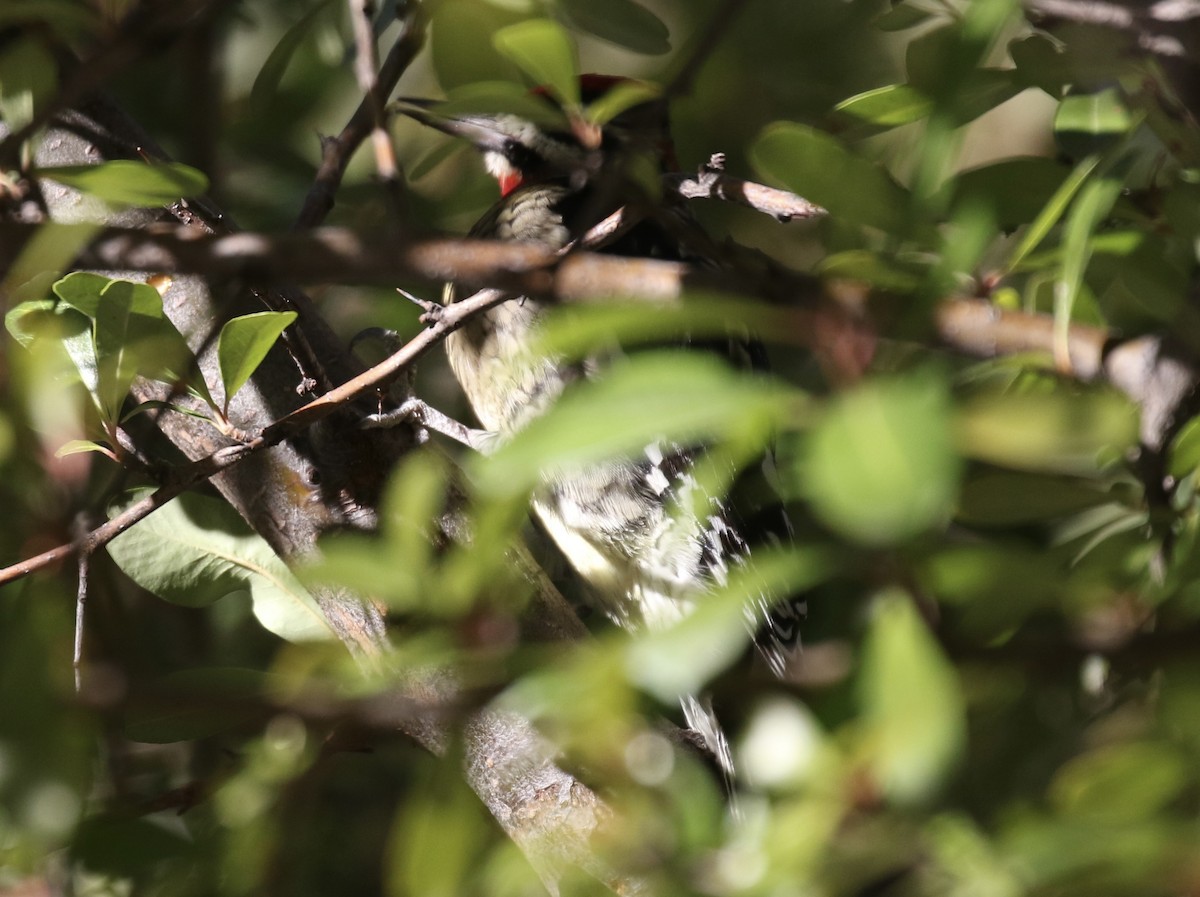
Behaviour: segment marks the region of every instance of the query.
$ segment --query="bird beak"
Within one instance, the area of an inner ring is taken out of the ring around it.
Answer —
[[[432,110],[441,102],[417,98],[399,98],[388,106],[394,112],[408,116],[420,123],[454,137],[466,140],[482,152],[502,152],[511,141],[511,137],[496,127],[492,119],[485,115],[468,115],[456,117],[439,114]]]

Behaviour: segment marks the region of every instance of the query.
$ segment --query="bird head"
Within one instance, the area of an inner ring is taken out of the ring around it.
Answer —
[[[535,88],[526,99],[537,104],[525,112],[446,112],[438,102],[411,98],[398,99],[391,108],[444,133],[469,141],[482,155],[486,169],[497,181],[504,196],[525,184],[565,178],[579,187],[619,153],[653,151],[662,167],[675,166],[665,103],[650,85],[618,76],[587,74],[580,77],[578,106],[563,103],[544,87]],[[613,104],[603,111],[602,124],[593,113],[597,103],[607,101]]]

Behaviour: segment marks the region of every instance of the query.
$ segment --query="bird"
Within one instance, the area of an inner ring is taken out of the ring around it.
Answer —
[[[646,446],[640,457],[616,459],[553,475],[532,495],[531,511],[586,585],[589,597],[617,626],[631,631],[664,629],[684,619],[705,595],[726,582],[732,567],[747,563],[750,548],[733,513],[718,496],[700,496],[696,468],[705,447],[659,441]],[[598,128],[564,108],[560,124],[551,128],[515,113],[441,115],[429,100],[401,100],[392,108],[426,125],[469,142],[482,154],[484,166],[500,186],[500,198],[469,231],[471,237],[535,244],[555,252],[576,244],[630,199],[621,167],[638,154],[651,155],[664,172],[675,166],[666,103],[647,87],[645,97]],[[446,353],[452,370],[482,427],[504,440],[547,411],[571,384],[602,374],[603,363],[594,357],[577,362],[532,354],[531,344],[552,303],[539,297],[517,296],[473,317],[445,339]],[[746,613],[760,652],[773,672],[781,675],[798,646],[803,605],[764,595]],[[616,255],[678,259],[688,256],[670,222],[687,213],[681,206],[664,205],[603,241],[599,251]],[[707,697],[687,695],[680,699],[683,715],[730,784],[736,775],[728,739]],[[594,73],[580,78],[580,95],[585,104],[631,79]],[[450,283],[442,296],[446,307],[465,297]],[[534,93],[552,99],[543,87]]]

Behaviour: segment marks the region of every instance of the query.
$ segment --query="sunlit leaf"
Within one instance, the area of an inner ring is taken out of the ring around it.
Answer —
[[[222,327],[218,340],[217,348],[218,362],[224,390],[226,408],[231,399],[245,384],[257,369],[285,329],[298,318],[295,312],[268,312],[252,313],[231,319]]]
[[[660,97],[662,92],[659,86],[647,82],[630,80],[620,82],[607,91],[604,95],[590,103],[587,110],[589,120],[600,125],[604,125],[622,113],[642,103],[649,102]]]
[[[935,378],[921,377],[867,384],[836,399],[812,433],[801,476],[803,488],[816,513],[831,526],[859,541],[876,544],[900,541],[947,520],[956,498],[960,464],[952,442],[947,399],[943,386]]]
[[[32,121],[38,108],[54,93],[57,80],[57,64],[41,40],[33,36],[9,42],[0,53],[0,115],[10,132],[21,129]]]
[[[74,454],[93,452],[97,452],[106,455],[112,455],[112,448],[92,440],[78,439],[76,440],[71,440],[60,447],[55,451],[55,457],[65,457]]]
[[[624,455],[641,456],[648,444],[670,439],[681,443],[733,433],[761,433],[764,440],[774,421],[801,402],[797,395],[764,378],[736,374],[714,358],[698,353],[645,353],[614,365],[601,380],[581,384],[562,397],[548,413],[536,419],[495,453],[471,466],[480,487],[496,495],[515,495],[534,487],[550,469],[568,469]]]
[[[1102,458],[1130,449],[1137,441],[1137,414],[1129,401],[1114,392],[1100,391],[1081,392],[1063,391],[982,396],[964,405],[957,421],[957,441],[964,454],[1001,465],[1025,469],[1086,473],[1098,471]]]
[[[909,802],[927,798],[945,778],[963,751],[965,740],[965,707],[956,671],[947,660],[908,596],[894,593],[881,598],[875,608],[866,639],[859,687],[865,738],[873,775],[884,793],[896,801]]]
[[[578,108],[580,104],[578,60],[575,47],[568,33],[556,23],[547,19],[534,19],[504,28],[492,37],[497,49],[525,72],[536,85],[544,87],[569,108]]]
[[[205,606],[233,593],[250,592],[254,614],[265,628],[290,641],[306,641],[329,638],[332,634],[316,602],[263,539],[251,531],[227,504],[189,492],[175,499],[111,541],[106,549],[123,572],[145,589],[170,602],[191,607]]]
[[[890,128],[920,120],[928,115],[933,109],[933,100],[908,84],[892,84],[861,93],[842,101],[834,107],[836,111],[857,121],[881,128]]]
[[[51,167],[39,169],[39,176],[46,177],[108,202],[119,205],[146,206],[160,205],[202,194],[208,189],[208,180],[200,171],[180,163],[150,163],[128,160],[116,160],[93,165],[76,165]]]
[[[1054,125],[1056,137],[1067,152],[1074,156],[1099,152],[1109,147],[1118,139],[1130,131],[1136,121],[1119,92],[1114,87],[1096,93],[1078,94],[1067,97],[1060,102],[1056,113]]]
[[[751,157],[760,171],[812,202],[825,208],[837,218],[890,231],[902,230],[905,224],[908,195],[883,168],[852,153],[832,137],[810,127],[793,123],[778,123],[768,126],[751,149]]]

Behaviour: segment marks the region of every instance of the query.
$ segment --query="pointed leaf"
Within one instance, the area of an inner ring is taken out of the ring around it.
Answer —
[[[957,675],[906,595],[895,593],[884,596],[875,611],[865,643],[860,689],[865,736],[874,778],[886,795],[902,803],[926,798],[943,779],[961,753],[965,742],[965,705]]]
[[[518,66],[538,85],[546,88],[567,108],[578,108],[580,104],[578,59],[574,44],[569,35],[559,24],[547,19],[535,19],[504,28],[493,36],[493,42],[498,51]]]
[[[832,215],[853,223],[875,227],[895,233],[905,229],[908,194],[883,168],[852,153],[831,136],[804,125],[782,122],[767,127],[752,148],[751,156],[756,167],[766,175],[807,199],[827,209]]]
[[[75,165],[38,169],[39,176],[46,177],[116,205],[155,206],[202,194],[208,189],[208,180],[200,171],[180,163],[150,163],[128,160],[117,160],[94,165]]]
[[[112,451],[108,446],[91,440],[78,439],[69,441],[58,448],[55,452],[55,457],[60,458],[75,454],[90,452],[96,452],[111,457]]]
[[[642,5],[631,0],[559,0],[559,8],[573,26],[597,37],[638,53],[657,55],[669,52],[671,48],[669,29],[659,17]]]
[[[290,642],[331,638],[332,633],[316,602],[265,541],[253,532],[226,503],[188,492],[164,506],[116,538],[106,548],[121,570],[139,585],[167,601],[191,607],[203,607],[233,593],[250,592],[255,616],[264,627]]]
[[[268,105],[274,97],[285,72],[296,52],[313,31],[314,26],[322,15],[331,7],[333,0],[321,0],[306,14],[288,29],[276,44],[264,62],[251,88],[249,101],[252,108],[261,109]]]
[[[516,495],[540,482],[548,469],[559,467],[571,468],[621,456],[640,456],[647,444],[665,439],[682,443],[729,434],[756,434],[765,440],[772,423],[794,411],[802,397],[764,378],[737,374],[712,357],[694,353],[645,353],[614,366],[601,380],[583,383],[563,396],[546,415],[540,416],[488,458],[479,458],[476,469],[478,485],[496,495]]]
[[[224,391],[226,406],[235,393],[242,388],[264,359],[281,334],[297,317],[296,312],[261,312],[231,319],[222,328],[218,341],[217,354]]]

